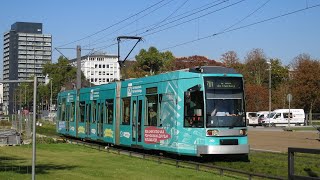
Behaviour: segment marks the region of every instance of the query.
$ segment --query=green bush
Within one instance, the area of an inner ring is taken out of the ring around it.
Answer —
[[[58,143],[56,140],[50,137],[37,137],[36,140],[37,144],[54,144]]]

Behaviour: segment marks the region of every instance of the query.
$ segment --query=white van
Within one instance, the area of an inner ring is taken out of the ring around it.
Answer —
[[[256,112],[246,112],[246,121],[248,126],[254,126],[254,127],[258,125],[258,117]]]
[[[257,113],[258,121],[258,125],[261,126],[262,125],[262,121],[266,119],[268,114],[269,114],[269,111],[258,111]]]
[[[264,120],[262,121],[262,125],[267,126],[271,125],[269,126],[288,126],[289,119],[290,121],[290,125],[301,126],[299,125],[304,125],[305,121],[305,114],[303,109],[290,109],[290,112],[289,109],[276,109]]]

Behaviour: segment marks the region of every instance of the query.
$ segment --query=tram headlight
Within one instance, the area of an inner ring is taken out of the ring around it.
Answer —
[[[240,131],[240,135],[247,135],[247,130],[245,129],[241,129]]]
[[[215,129],[211,130],[207,130],[206,136],[207,135],[208,136],[217,136],[219,133],[219,131]]]

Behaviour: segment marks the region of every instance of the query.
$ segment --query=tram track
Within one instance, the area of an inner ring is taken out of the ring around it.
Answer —
[[[222,176],[227,176],[235,178],[248,179],[257,178],[270,179],[283,180],[287,178],[281,177],[268,175],[250,172],[245,171],[231,168],[223,167],[215,165],[209,162],[200,162],[204,160],[197,157],[190,157],[180,156],[173,154],[169,154],[158,151],[138,149],[134,149],[127,147],[114,146],[110,144],[108,144],[101,142],[81,140],[75,138],[69,137],[63,137],[66,141],[68,143],[79,145],[105,152],[112,153],[120,155],[126,155],[132,157],[140,158],[142,159],[156,162],[160,164],[166,164],[174,166],[177,168],[184,168],[193,169],[197,171],[202,171],[221,175]]]

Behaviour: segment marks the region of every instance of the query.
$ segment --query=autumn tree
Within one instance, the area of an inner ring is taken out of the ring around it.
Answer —
[[[244,64],[241,63],[236,52],[234,51],[229,51],[221,55],[220,61],[222,61],[223,65],[227,67],[233,68],[237,71],[239,72],[243,72],[244,70],[243,71],[244,67]]]
[[[220,59],[226,67],[232,67],[236,64],[240,63],[239,59],[236,52],[234,51],[229,51],[223,54],[222,55],[221,59]]]
[[[184,69],[199,66],[222,66],[222,63],[217,62],[214,60],[208,59],[208,58],[203,56],[199,56],[195,55],[196,56],[182,57],[176,58],[174,62],[174,70]]]
[[[268,109],[268,91],[265,87],[258,85],[251,84],[247,84],[245,85],[246,103],[246,109],[248,112],[252,111],[254,112]]]
[[[320,112],[320,62],[311,58],[309,54],[299,54],[294,60],[292,64],[293,68],[291,84],[290,88],[293,96],[293,103],[294,107],[298,108],[302,108],[309,112],[316,111]]]

